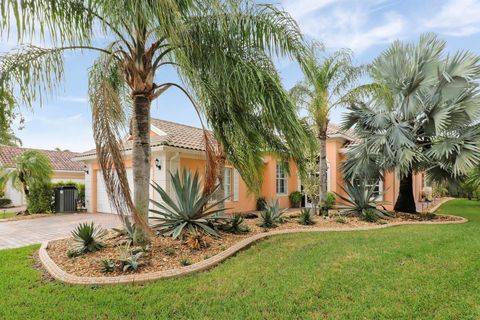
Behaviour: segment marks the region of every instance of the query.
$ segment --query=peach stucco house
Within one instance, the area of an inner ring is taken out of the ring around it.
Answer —
[[[161,185],[167,192],[171,192],[169,173],[185,169],[202,174],[205,169],[204,143],[202,129],[157,119],[152,119],[151,126],[151,179]],[[264,160],[264,181],[259,195],[269,199],[278,199],[282,208],[290,207],[288,195],[292,192],[301,190],[301,183],[295,163],[290,163],[290,175],[286,174],[275,157],[265,153]],[[91,150],[77,156],[74,160],[85,163],[86,169],[85,181],[86,189],[86,204],[89,212],[113,212],[106,193],[102,175],[96,157],[96,150]],[[328,171],[328,190],[340,193],[343,182],[341,170],[341,163],[344,159],[344,148],[350,143],[354,142],[355,138],[350,134],[342,132],[336,125],[330,125],[328,131],[327,149]],[[225,174],[225,185],[226,195],[232,196],[225,205],[233,211],[243,212],[255,210],[257,197],[248,190],[244,182],[236,169],[227,164]],[[399,181],[394,173],[387,173],[384,180],[378,186],[380,191],[386,190],[382,199],[393,204],[398,194]],[[131,143],[126,138],[124,155],[127,174],[131,189],[133,184],[131,153]],[[420,197],[421,191],[421,175],[416,175],[414,188],[417,201]],[[150,197],[156,200],[160,200],[158,195],[151,191]],[[390,210],[393,205],[389,205]]]

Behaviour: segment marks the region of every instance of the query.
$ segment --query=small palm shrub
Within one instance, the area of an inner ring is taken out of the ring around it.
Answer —
[[[128,240],[133,242],[135,233],[136,231],[136,225],[132,223],[127,219],[126,219],[124,223],[124,225],[122,229],[116,228],[111,228],[120,235],[122,236],[126,236]]]
[[[301,213],[299,219],[299,223],[303,225],[312,225],[315,223],[312,216],[311,211],[309,208],[303,208],[301,211]]]
[[[298,191],[295,191],[291,193],[290,192],[289,199],[293,207],[299,207],[301,203],[302,197],[302,193]]]
[[[173,248],[165,248],[164,251],[165,255],[170,256],[175,256],[176,254],[176,250]]]
[[[250,231],[248,226],[244,224],[244,218],[238,213],[234,213],[232,217],[228,220],[226,224],[222,225],[221,228],[222,230],[230,233],[237,234],[246,233]]]
[[[260,217],[261,221],[260,226],[264,228],[271,228],[277,226],[278,223],[282,223],[284,222],[283,215],[287,210],[287,209],[280,210],[278,198],[274,203],[272,199],[270,202],[270,205],[267,205],[264,211],[261,212]]]
[[[344,202],[341,202],[339,207],[343,209],[343,213],[349,215],[356,215],[366,221],[377,221],[375,219],[385,219],[390,218],[390,214],[385,210],[377,209],[377,204],[375,201],[376,196],[375,193],[375,186],[366,186],[363,181],[358,184],[355,184],[347,181],[345,187],[341,186],[342,190],[348,195],[346,197],[337,193],[335,194]]]
[[[76,249],[78,253],[94,252],[102,249],[105,245],[102,240],[106,234],[105,230],[99,227],[95,226],[93,222],[89,223],[84,222],[77,226],[72,232],[72,237],[76,244]]]
[[[116,263],[113,261],[109,259],[102,259],[100,262],[100,271],[104,273],[109,273],[114,271],[116,266]]]
[[[216,222],[226,219],[217,214],[228,209],[217,206],[225,200],[211,201],[219,186],[218,186],[208,193],[204,193],[199,176],[197,171],[194,175],[184,169],[181,178],[178,171],[174,174],[170,173],[175,197],[173,198],[161,187],[155,183],[151,184],[155,191],[159,193],[163,203],[152,200],[149,201],[158,209],[152,209],[149,211],[153,214],[152,219],[159,222],[152,226],[162,235],[171,236],[175,239],[181,236],[187,230],[197,229],[202,229],[208,234],[214,236],[218,236],[218,234],[212,226]]]

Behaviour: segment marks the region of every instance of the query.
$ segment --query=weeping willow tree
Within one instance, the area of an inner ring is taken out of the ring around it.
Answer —
[[[363,143],[348,147],[347,160],[344,167],[347,177],[358,176],[363,177],[367,174],[377,176],[385,170],[396,170],[400,176],[400,190],[395,206],[395,211],[416,212],[413,189],[413,176],[415,172],[425,171],[430,180],[443,180],[460,177],[468,173],[480,164],[480,98],[479,94],[480,66],[480,57],[470,52],[460,51],[450,55],[445,52],[445,42],[439,39],[433,34],[421,35],[419,43],[405,43],[398,41],[374,60],[369,71],[373,82],[358,89],[366,94],[363,100],[352,103],[344,118],[343,129],[353,128]]]
[[[319,46],[316,46],[306,60],[305,79],[298,83],[291,89],[290,93],[298,107],[307,110],[307,115],[306,120],[310,123],[317,138],[318,155],[319,188],[318,193],[320,201],[324,201],[328,189],[327,182],[327,172],[326,143],[330,112],[335,108],[346,104],[347,98],[351,99],[353,94],[356,81],[363,72],[363,67],[354,65],[352,52],[345,50],[338,51],[320,59],[317,53]]]
[[[91,69],[89,79],[89,91],[93,117],[93,129],[98,158],[111,202],[124,220],[131,215],[142,231],[148,230],[148,201],[150,174],[150,103],[171,88],[176,88],[189,97],[199,114],[205,117],[223,148],[227,159],[237,168],[251,190],[258,190],[261,184],[262,154],[267,149],[290,157],[301,154],[302,140],[306,139],[306,134],[296,116],[294,107],[282,86],[279,76],[272,63],[272,57],[283,56],[299,61],[302,67],[306,50],[298,27],[288,14],[270,5],[259,5],[251,1],[189,0],[111,0],[5,0],[0,3],[1,27],[6,30],[15,25],[19,42],[34,32],[49,38],[53,45],[50,49],[26,45],[0,57],[0,88],[9,87],[15,88],[20,102],[30,105],[44,94],[44,89],[56,89],[63,75],[63,53],[72,50],[89,50],[98,52],[99,56]],[[133,144],[133,198],[130,194],[123,161],[122,133],[130,125]],[[168,73],[166,68],[174,68],[180,76],[181,82],[156,82],[159,77]],[[218,170],[211,162],[207,166],[207,181],[215,181],[211,175]],[[112,42],[99,48],[94,40],[105,36]],[[206,144],[211,147],[211,142],[206,134]]]

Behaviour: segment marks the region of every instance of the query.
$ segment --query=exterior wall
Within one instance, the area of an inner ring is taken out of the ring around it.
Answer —
[[[271,200],[275,201],[278,199],[281,208],[286,208],[291,206],[290,202],[288,197],[290,193],[300,190],[298,182],[298,170],[296,164],[291,160],[289,164],[289,169],[290,173],[287,177],[287,192],[284,194],[277,194],[276,185],[276,175],[277,159],[270,155],[266,155],[264,158],[264,163],[265,163],[263,184],[262,185],[260,195],[264,197],[268,204]]]

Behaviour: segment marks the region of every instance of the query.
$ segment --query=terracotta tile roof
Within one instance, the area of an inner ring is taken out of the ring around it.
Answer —
[[[329,123],[327,130],[327,136],[330,137],[334,135],[342,135],[344,136],[353,142],[357,142],[358,139],[352,130],[345,131],[341,129],[338,125],[333,123]]]
[[[35,150],[40,152],[46,155],[50,160],[54,171],[58,170],[61,171],[83,171],[83,164],[72,160],[74,157],[80,154],[67,151],[61,151],[45,150],[24,148],[16,147],[0,146],[0,166],[15,167],[15,161],[16,157],[20,155],[24,152],[28,150]]]
[[[153,126],[161,131],[159,135],[151,138],[150,145],[153,147],[163,145],[187,149],[203,151],[205,150],[205,144],[203,134],[203,130],[200,128],[168,121],[152,118],[151,123]],[[335,124],[330,124],[326,133],[330,136],[337,134],[341,134],[352,141],[356,140],[355,136],[350,132],[344,132]],[[77,156],[81,157],[87,156],[91,156],[96,154],[96,150],[92,149]],[[130,150],[132,147],[132,142],[128,140],[124,144],[124,150]],[[212,135],[214,134],[210,131],[207,131]]]

